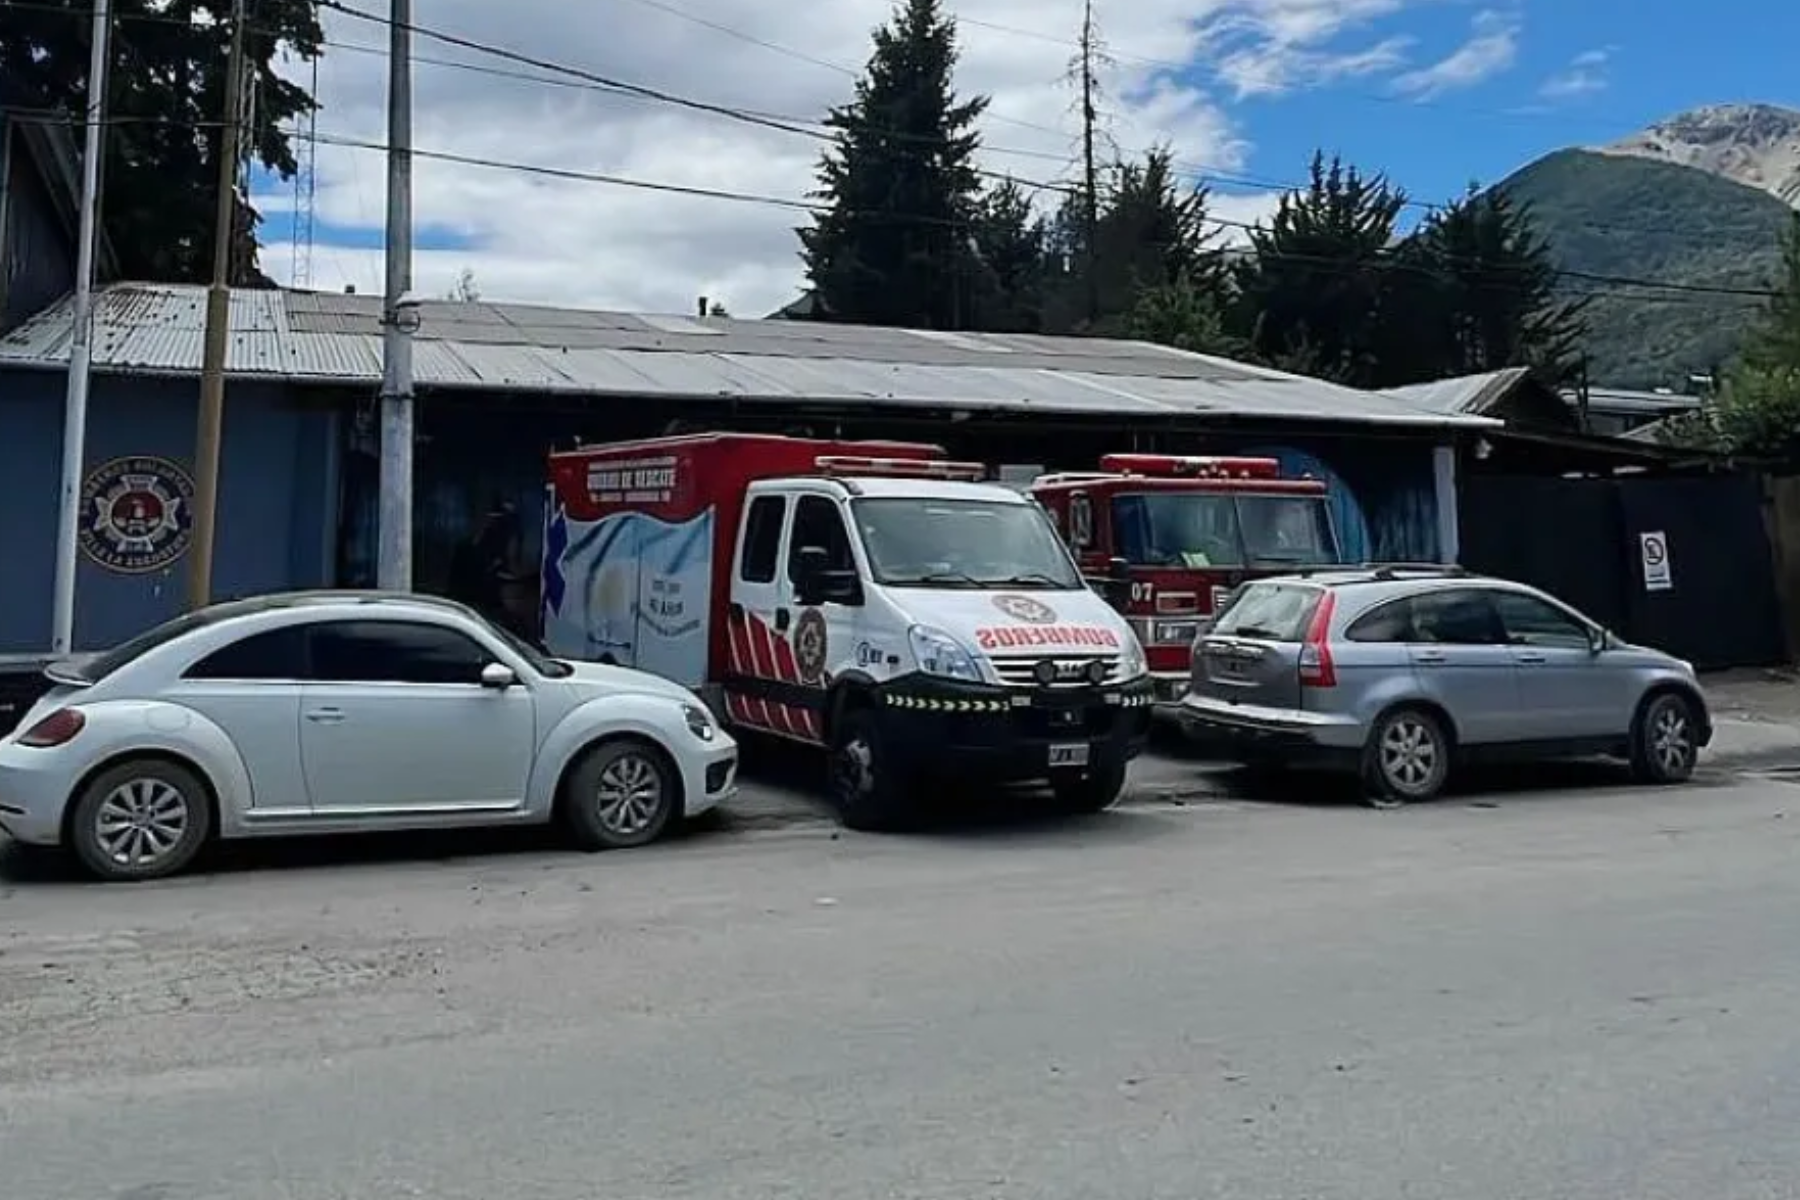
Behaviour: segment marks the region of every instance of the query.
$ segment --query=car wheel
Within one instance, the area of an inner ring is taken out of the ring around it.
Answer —
[[[829,760],[829,793],[843,823],[854,830],[883,831],[898,828],[910,804],[904,772],[885,753],[872,713],[854,710],[844,713],[836,723]]]
[[[1664,692],[1651,698],[1644,707],[1635,725],[1631,742],[1631,764],[1634,775],[1641,782],[1660,785],[1681,783],[1690,779],[1696,768],[1699,749],[1696,711],[1692,702],[1677,692]]]
[[[1119,762],[1095,767],[1077,776],[1053,778],[1052,787],[1057,807],[1064,812],[1076,814],[1098,813],[1110,807],[1118,800],[1124,789],[1127,773],[1126,764]]]
[[[77,798],[70,820],[70,844],[81,864],[95,876],[111,881],[142,881],[170,876],[188,867],[211,835],[213,814],[204,783],[191,769],[163,759],[138,759],[109,767],[89,782]]]
[[[672,763],[660,748],[636,739],[621,739],[603,743],[584,756],[567,779],[563,811],[564,821],[578,845],[589,851],[640,847],[658,839],[671,824],[681,800],[681,781]]]
[[[1383,715],[1372,730],[1366,752],[1364,780],[1372,805],[1385,806],[1430,800],[1442,790],[1449,775],[1450,742],[1440,721],[1428,711],[1416,708],[1402,708]]]

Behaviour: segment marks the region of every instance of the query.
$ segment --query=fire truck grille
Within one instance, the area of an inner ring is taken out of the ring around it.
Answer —
[[[1091,657],[1065,658],[995,658],[993,664],[1001,682],[1011,687],[1069,689],[1120,682],[1120,661],[1117,656]],[[1097,682],[1090,673],[1097,662],[1104,673]]]

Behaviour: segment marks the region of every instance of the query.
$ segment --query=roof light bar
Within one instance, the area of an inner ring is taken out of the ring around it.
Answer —
[[[1131,454],[1110,454],[1099,459],[1102,469],[1115,472],[1148,476],[1179,476],[1205,478],[1276,479],[1280,477],[1280,465],[1277,459],[1260,457],[1234,457]]]
[[[835,455],[823,455],[816,459],[817,468],[825,475],[848,475],[927,478],[968,481],[981,481],[986,477],[987,469],[982,463]]]

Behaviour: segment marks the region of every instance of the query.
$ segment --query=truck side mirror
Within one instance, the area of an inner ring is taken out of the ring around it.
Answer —
[[[795,599],[798,604],[809,607],[826,602],[854,605],[861,602],[860,580],[854,570],[835,570],[830,567],[831,556],[825,548],[817,546],[803,546],[795,552]]]

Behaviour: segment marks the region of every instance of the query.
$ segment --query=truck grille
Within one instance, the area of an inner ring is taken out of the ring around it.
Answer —
[[[1114,684],[1120,681],[1120,659],[1116,656],[1098,657],[998,658],[992,660],[996,672],[1002,683],[1009,687],[1071,689],[1093,686],[1087,674],[1091,664],[1097,661],[1106,669],[1102,684]],[[1039,663],[1049,662],[1057,668],[1057,676],[1051,684],[1045,685],[1039,676]]]

